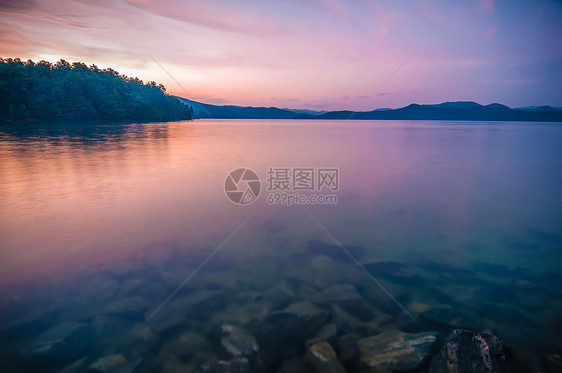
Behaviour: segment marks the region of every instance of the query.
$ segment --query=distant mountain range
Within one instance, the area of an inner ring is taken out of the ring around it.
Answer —
[[[360,120],[456,120],[479,121],[529,121],[562,122],[562,109],[548,106],[534,106],[522,108],[513,108],[500,104],[481,105],[470,101],[448,102],[431,105],[412,104],[398,109],[379,109],[364,112],[344,111],[334,111],[328,112],[322,111],[283,109],[272,107],[245,107],[230,105],[215,105],[202,103],[178,97],[179,100],[192,106],[195,118],[221,118],[244,119],[317,119]]]

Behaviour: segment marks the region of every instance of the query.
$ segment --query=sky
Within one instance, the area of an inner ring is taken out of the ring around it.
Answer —
[[[428,104],[449,101],[475,101],[482,104],[498,102],[514,107],[538,105],[562,106],[562,0],[422,0],[418,1],[256,0],[208,0],[202,1],[168,0],[0,0],[0,57],[55,61],[62,59],[113,68],[122,74],[164,84],[168,93],[208,103],[324,110],[371,110],[383,107],[397,108],[413,103]]]

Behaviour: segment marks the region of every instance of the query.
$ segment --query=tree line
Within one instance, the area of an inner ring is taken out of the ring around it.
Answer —
[[[36,63],[30,60],[24,62],[17,58],[0,58],[0,120],[109,120],[133,122],[168,121],[193,119],[193,109],[166,93],[165,87],[152,81],[145,83],[137,78],[127,77],[110,68],[100,69],[95,65],[88,66],[81,62],[70,63],[62,59],[54,64],[43,60]]]

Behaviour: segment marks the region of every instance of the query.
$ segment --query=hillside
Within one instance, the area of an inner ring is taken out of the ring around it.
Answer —
[[[110,68],[101,70],[95,65],[88,66],[79,62],[70,63],[62,59],[54,65],[44,60],[36,63],[31,60],[24,62],[19,59],[0,59],[0,120],[110,120],[132,122],[172,121],[193,119],[192,109],[166,93],[164,86],[151,82],[145,83],[137,78],[129,78]]]
[[[268,119],[317,119],[364,120],[454,120],[477,121],[531,121],[562,122],[562,109],[548,106],[537,106],[514,109],[504,105],[495,103],[486,106],[470,101],[447,102],[439,104],[427,105],[412,104],[402,108],[397,109],[381,108],[366,112],[342,111],[335,111],[329,112],[297,109],[281,109],[273,107],[246,107],[231,105],[213,105],[177,97],[181,101],[192,106],[195,118]]]
[[[303,116],[303,114],[294,112],[289,110],[272,107],[246,107],[230,105],[215,105],[202,103],[195,101],[186,99],[181,97],[177,97],[180,101],[189,105],[193,108],[194,116],[196,118],[219,118],[223,119],[227,118],[236,119],[292,119]]]
[[[510,108],[507,106],[497,103],[484,106],[474,102],[447,102],[442,104],[430,105],[426,105],[412,104],[402,108],[382,111],[378,110],[366,112],[336,111],[317,116],[318,119],[354,119],[389,120],[455,120],[478,121],[537,121],[562,122],[562,111],[548,106],[537,107],[530,109],[523,110]]]

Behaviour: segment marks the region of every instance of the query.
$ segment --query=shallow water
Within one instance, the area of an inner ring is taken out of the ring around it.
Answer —
[[[201,120],[190,122],[137,124],[45,123],[0,124],[0,313],[1,357],[14,370],[35,369],[38,363],[21,352],[42,332],[64,322],[80,322],[92,327],[94,337],[81,351],[41,365],[54,372],[75,361],[80,372],[102,356],[123,354],[129,371],[185,370],[226,356],[213,329],[224,321],[250,329],[266,313],[312,297],[314,293],[336,284],[352,284],[374,309],[377,330],[438,331],[444,338],[455,326],[426,320],[436,307],[446,305],[462,315],[462,327],[497,335],[511,348],[525,370],[544,369],[547,354],[561,353],[562,269],[562,124],[488,122],[367,121],[231,120]],[[283,206],[267,204],[268,168],[338,168],[339,190],[316,192],[338,196],[336,205]],[[255,202],[242,206],[232,203],[223,192],[227,173],[242,166],[254,170],[261,178],[261,193]],[[389,261],[384,266],[366,267],[397,301],[376,293],[379,286],[341,250],[316,249],[311,240],[344,245],[358,262]],[[174,353],[174,341],[185,332],[196,332],[209,343],[190,355]],[[220,301],[200,304],[197,312],[181,303],[198,297],[204,291]],[[290,294],[278,301],[278,289]],[[177,321],[162,327],[162,320]]]

